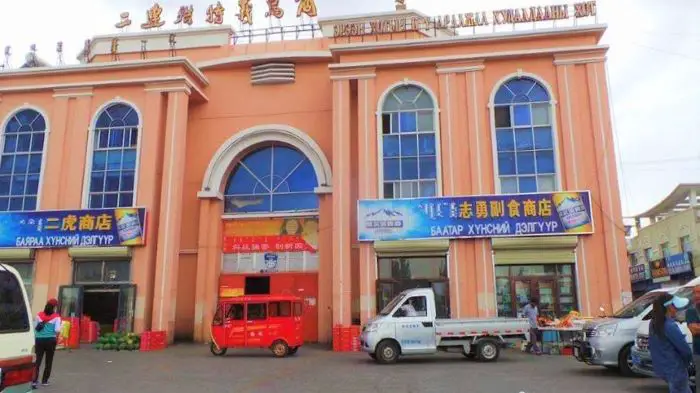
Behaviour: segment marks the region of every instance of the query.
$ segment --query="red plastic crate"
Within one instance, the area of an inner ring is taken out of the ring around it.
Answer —
[[[148,331],[143,333],[141,337],[140,351],[151,351],[162,350],[167,347],[167,336],[166,332],[160,331],[152,332],[154,331]]]

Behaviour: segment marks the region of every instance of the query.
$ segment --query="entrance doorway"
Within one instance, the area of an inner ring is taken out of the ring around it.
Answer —
[[[114,330],[114,321],[118,318],[119,298],[119,288],[103,286],[85,286],[83,298],[83,316],[89,316],[91,320],[100,323],[100,332],[109,332]]]
[[[526,265],[496,266],[496,283],[498,315],[502,317],[516,317],[528,301],[533,298],[538,298],[540,314],[553,318],[558,318],[577,308],[575,273],[575,266],[568,264],[550,265]]]

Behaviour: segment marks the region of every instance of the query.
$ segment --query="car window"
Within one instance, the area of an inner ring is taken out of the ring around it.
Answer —
[[[263,303],[250,303],[247,307],[247,320],[251,321],[252,320],[263,320],[267,319],[267,304]]]
[[[0,267],[0,334],[7,333],[24,332],[29,331],[30,324],[29,317],[23,295],[21,284],[12,273]]]

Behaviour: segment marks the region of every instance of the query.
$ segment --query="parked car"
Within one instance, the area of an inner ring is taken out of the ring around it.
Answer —
[[[475,358],[486,362],[498,360],[500,349],[510,339],[529,339],[529,325],[527,319],[506,318],[453,320],[449,319],[436,319],[435,295],[432,289],[414,289],[401,292],[374,318],[363,327],[360,340],[361,348],[380,364],[396,363],[400,356],[434,354],[440,351],[461,353],[468,358]]]
[[[32,391],[31,384],[33,378],[35,358],[34,353],[34,330],[32,326],[31,311],[27,295],[18,272],[14,268],[0,263],[0,392],[7,393],[24,393]]]
[[[632,369],[635,373],[651,377],[656,377],[654,371],[650,352],[648,348],[648,344],[650,325],[650,320],[645,320],[640,325],[637,332],[635,343],[631,351],[632,361]],[[687,344],[692,347],[693,337],[685,321],[679,321],[678,324],[685,336]],[[691,297],[693,293],[692,285],[688,284],[675,293],[675,296],[684,297]],[[692,365],[689,369],[689,374],[692,387],[694,388],[695,384],[696,365]]]
[[[673,293],[679,288],[667,288],[650,291],[608,317],[595,319],[586,323],[580,335],[574,339],[574,355],[577,360],[591,365],[617,369],[623,376],[633,376],[631,351],[634,344],[638,328],[642,322],[649,317],[654,300],[664,293]]]

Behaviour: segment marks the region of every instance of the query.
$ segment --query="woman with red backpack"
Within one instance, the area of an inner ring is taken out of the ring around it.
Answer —
[[[57,299],[50,299],[47,303],[43,311],[37,314],[34,325],[35,329],[36,365],[32,386],[33,390],[38,388],[38,380],[41,364],[45,354],[46,358],[46,362],[41,382],[42,386],[48,386],[53,360],[57,344],[57,336],[61,330],[61,320],[60,315],[55,311],[58,304]]]

